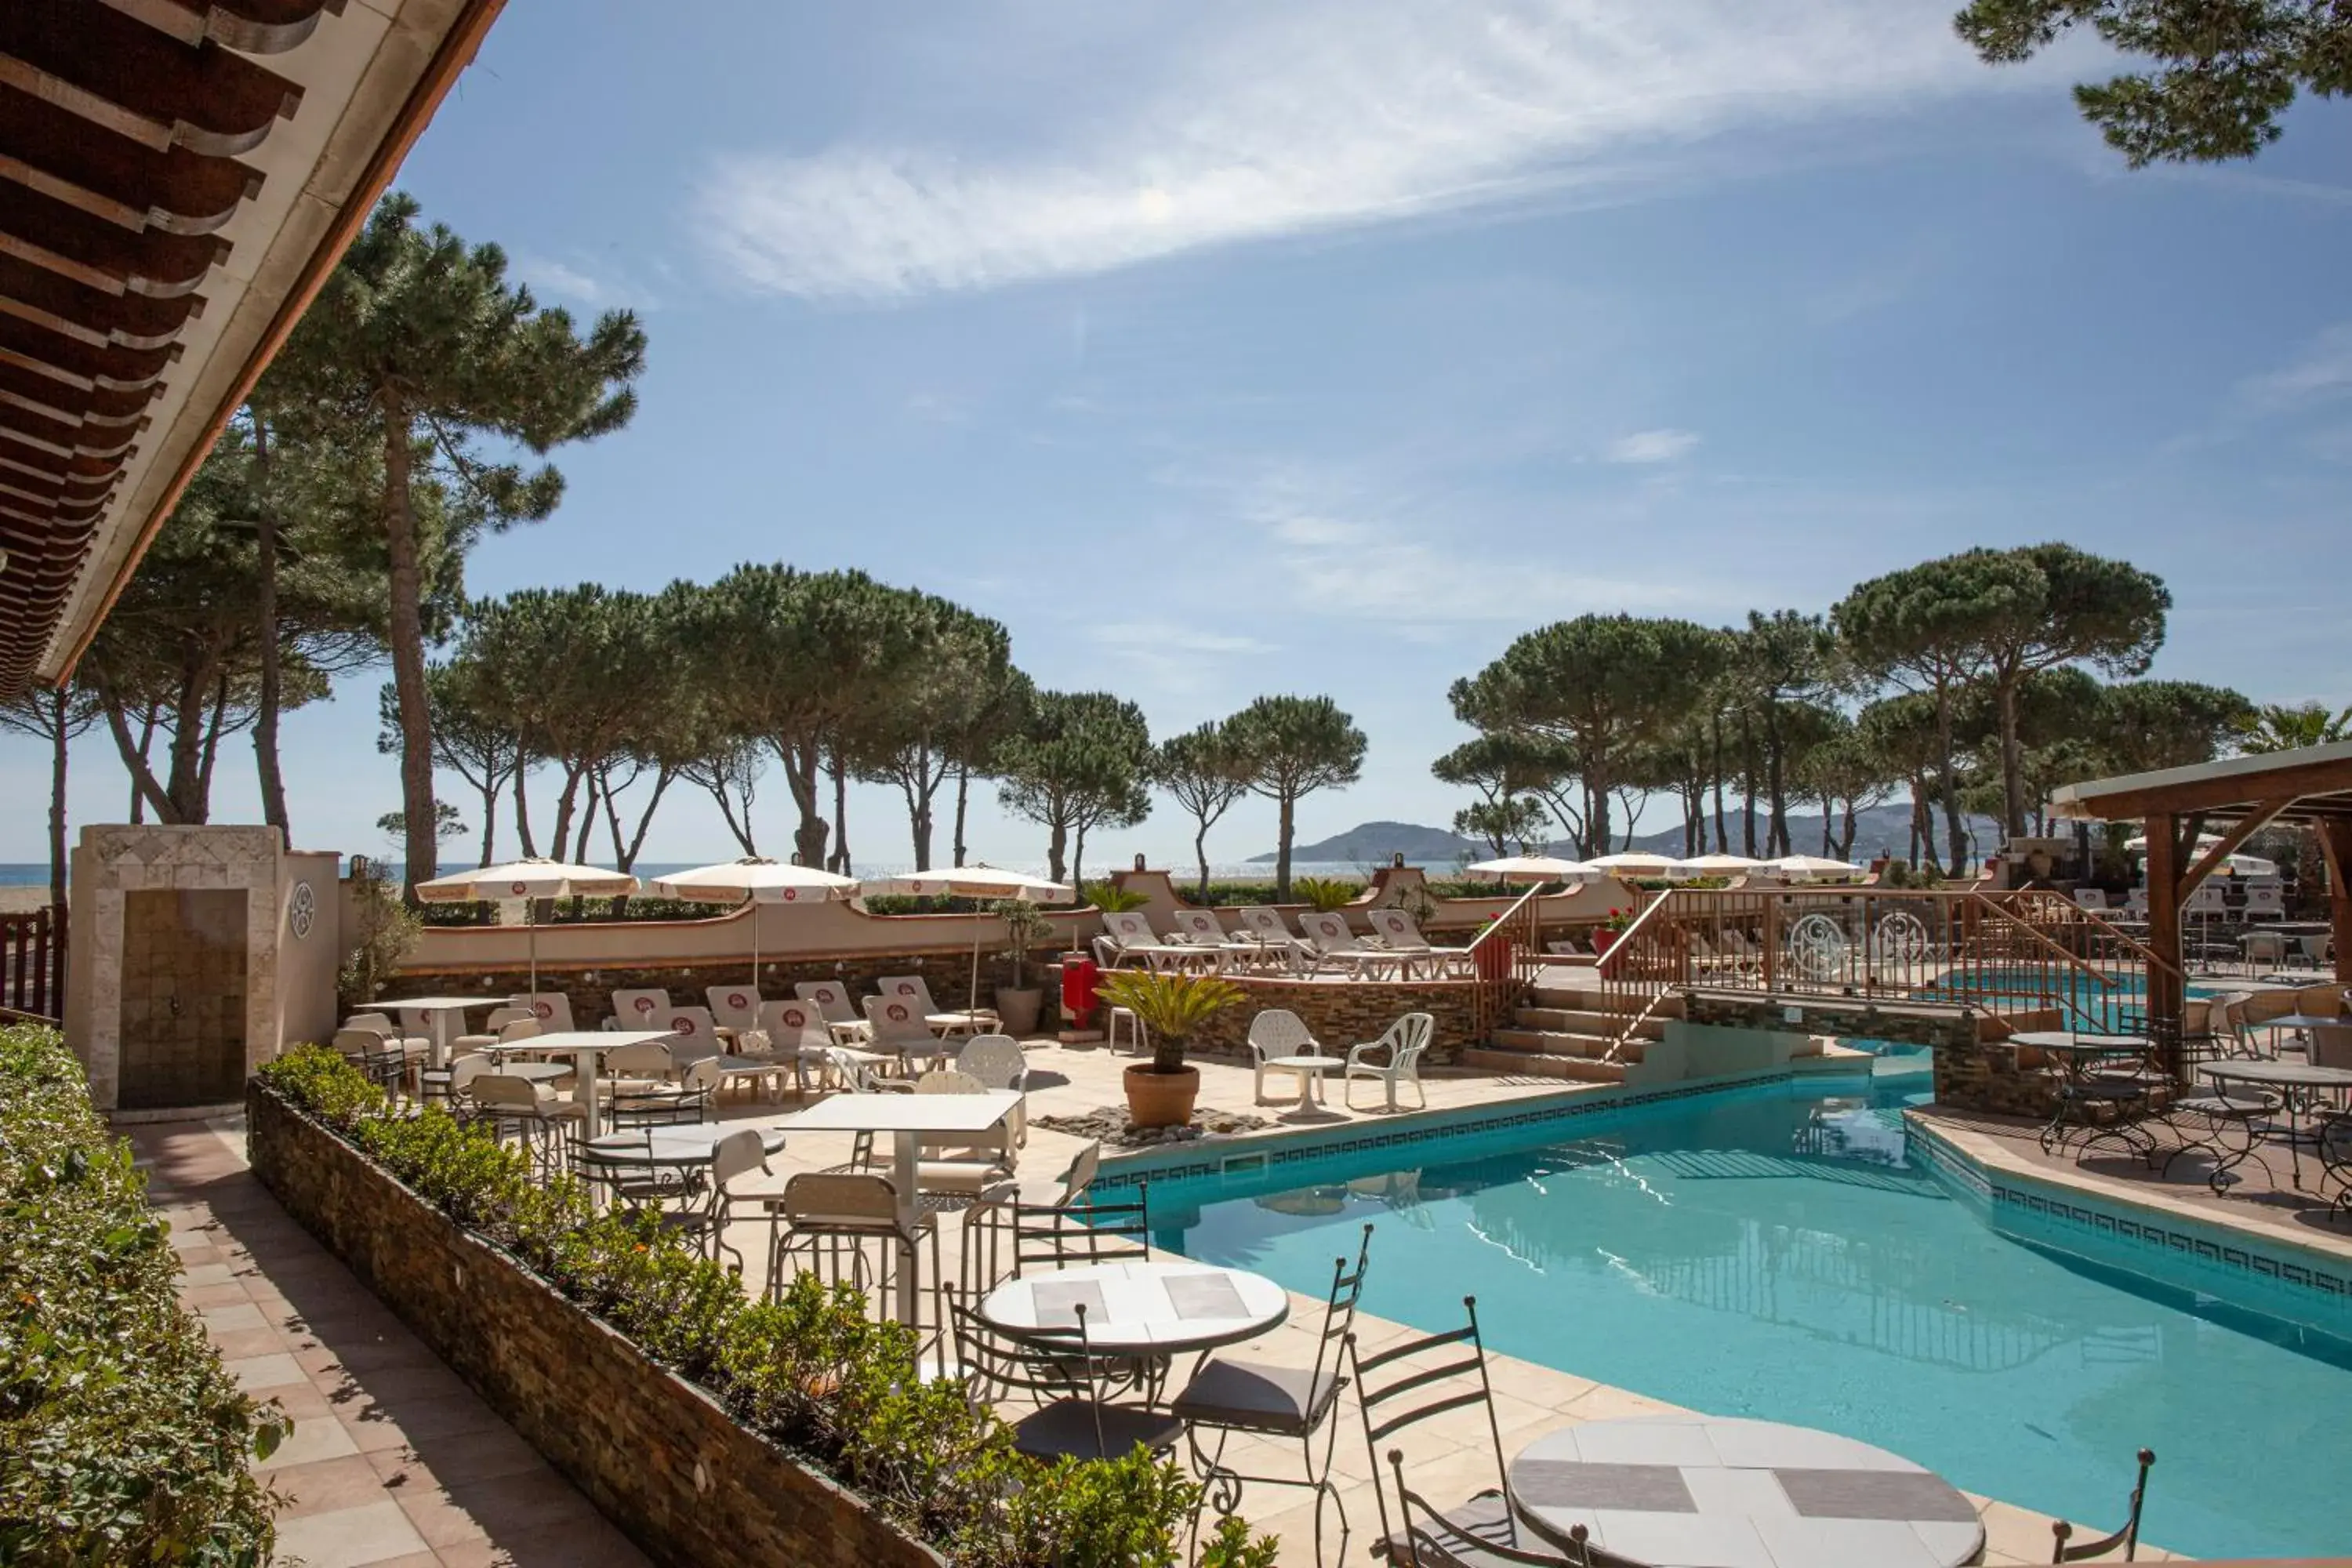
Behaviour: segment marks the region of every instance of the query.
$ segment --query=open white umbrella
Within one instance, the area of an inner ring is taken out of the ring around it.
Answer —
[[[1076,896],[1072,887],[1023,873],[982,865],[976,865],[868,879],[857,885],[861,896],[963,897],[978,899],[1023,899],[1034,902],[1066,900]],[[974,923],[970,1005],[976,1006],[981,943],[979,924]]]
[[[1717,876],[1736,876],[1754,871],[1765,866],[1766,862],[1753,858],[1727,853],[1712,853],[1676,860],[1674,864],[1675,874],[1694,877]]]
[[[1464,868],[1466,873],[1508,881],[1543,882],[1570,880],[1592,874],[1595,868],[1584,862],[1543,856],[1522,855],[1507,857],[1474,863]]]
[[[1594,870],[1622,876],[1661,878],[1670,875],[1677,863],[1671,858],[1652,852],[1635,851],[1622,851],[1593,858],[1588,864]]]
[[[693,901],[732,904],[749,900],[755,903],[790,903],[847,900],[859,889],[855,879],[803,866],[761,858],[747,858],[673,873],[652,880],[648,889],[656,895]],[[751,922],[753,942],[751,984],[757,989],[760,960],[758,919],[755,911]]]
[[[1847,861],[1808,855],[1791,855],[1767,862],[1769,868],[1790,877],[1807,879],[1831,879],[1860,875],[1866,868]]]
[[[536,942],[535,901],[541,899],[619,896],[637,890],[641,883],[630,873],[541,858],[527,859],[458,872],[416,884],[415,895],[425,902],[491,901],[510,899],[525,900],[530,952],[530,990],[536,993]]]

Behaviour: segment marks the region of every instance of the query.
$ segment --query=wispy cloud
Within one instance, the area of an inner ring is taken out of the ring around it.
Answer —
[[[851,142],[803,156],[742,152],[718,161],[697,190],[699,220],[722,263],[752,287],[803,296],[882,298],[1091,272],[1232,241],[1413,216],[1619,179],[1659,153],[1734,128],[1910,105],[1929,93],[1987,89],[2032,73],[1990,73],[1951,36],[1946,0],[1318,0],[1314,3],[1213,13],[1234,19],[1161,52],[1136,47],[1090,65],[1126,75],[1119,99],[1135,106],[1107,124],[1092,113],[1054,122],[1052,94],[1039,94],[1032,150],[999,155]]]
[[[516,257],[513,265],[516,275],[540,292],[593,307],[608,306],[615,301],[615,289],[592,275],[564,261],[525,254]]]
[[[1612,442],[1605,454],[1610,462],[1621,464],[1656,464],[1671,462],[1686,455],[1699,445],[1700,437],[1696,432],[1671,428],[1659,428],[1631,433]]]
[[[2352,322],[2342,322],[2326,329],[2297,356],[2281,367],[2241,381],[2236,391],[2240,401],[2248,410],[2258,413],[2286,413],[2352,393]]]
[[[1110,648],[1222,658],[1264,654],[1276,651],[1275,646],[1251,636],[1221,633],[1171,623],[1123,621],[1089,628],[1088,636],[1094,642]]]

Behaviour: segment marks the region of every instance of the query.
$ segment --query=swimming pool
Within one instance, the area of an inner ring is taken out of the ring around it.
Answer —
[[[1908,1151],[1898,1108],[1927,1097],[1916,1058],[1895,1057],[1835,1095],[1800,1080],[1628,1110],[1591,1135],[1515,1147],[1439,1145],[1414,1168],[1395,1169],[1399,1151],[1150,1188],[1156,1238],[1194,1258],[1256,1269],[1312,1296],[1328,1289],[1332,1260],[1366,1219],[1377,1224],[1364,1310],[1427,1330],[1458,1325],[1463,1294],[1475,1292],[1490,1347],[1543,1364],[1707,1412],[1817,1426],[1888,1447],[1940,1471],[1958,1486],[2030,1508],[2112,1526],[2128,1492],[2133,1453],[2144,1444],[2158,1453],[2143,1532],[2154,1543],[2201,1556],[2351,1550],[2352,1347],[2004,1238]]]

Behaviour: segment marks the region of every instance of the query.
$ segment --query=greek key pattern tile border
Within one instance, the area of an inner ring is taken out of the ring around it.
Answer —
[[[1528,1110],[1485,1112],[1437,1111],[1423,1122],[1378,1133],[1322,1139],[1308,1131],[1255,1139],[1236,1139],[1218,1143],[1218,1160],[1145,1165],[1150,1155],[1129,1156],[1133,1165],[1106,1167],[1095,1184],[1098,1191],[1150,1183],[1215,1179],[1230,1163],[1263,1161],[1269,1166],[1323,1160],[1423,1144],[1466,1134],[1486,1134],[1516,1129],[1568,1123],[1635,1108],[1795,1081],[1796,1073],[1782,1071],[1743,1077],[1736,1080],[1702,1079],[1615,1095],[1583,1095],[1565,1103],[1553,1101]]]
[[[1938,1170],[1992,1204],[2064,1224],[2158,1255],[2186,1258],[2227,1269],[2246,1279],[2305,1291],[2336,1307],[2352,1298],[2352,1268],[2335,1269],[2240,1240],[2223,1239],[2194,1228],[2179,1227],[2151,1210],[2136,1216],[2028,1188],[2006,1184],[1937,1134],[1912,1122],[1909,1134]]]

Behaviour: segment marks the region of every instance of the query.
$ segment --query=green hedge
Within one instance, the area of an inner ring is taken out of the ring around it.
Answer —
[[[1125,1460],[1048,1466],[1013,1452],[1007,1426],[990,1411],[970,1407],[961,1384],[920,1379],[914,1332],[903,1325],[868,1321],[860,1292],[800,1275],[779,1301],[751,1300],[734,1273],[703,1258],[685,1237],[615,1211],[593,1212],[583,1190],[568,1177],[541,1184],[520,1152],[435,1106],[413,1116],[385,1115],[378,1092],[333,1050],[306,1046],[263,1068],[261,1077],[290,1103],[326,1124],[465,1227],[500,1246],[565,1295],[633,1341],[647,1356],[710,1392],[740,1420],[856,1489],[961,1568],[1164,1568],[1176,1563],[1200,1489],[1179,1467],[1138,1453]],[[1202,1544],[1201,1568],[1271,1568],[1276,1543],[1229,1518]]]
[[[238,1390],[194,1316],[179,1306],[167,1224],[151,1211],[127,1142],[114,1139],[91,1106],[81,1068],[52,1029],[21,1026],[0,1029],[0,1562],[33,1564],[262,1564],[274,1548],[273,1496],[250,1475],[248,1462],[273,1450],[289,1427]]]

